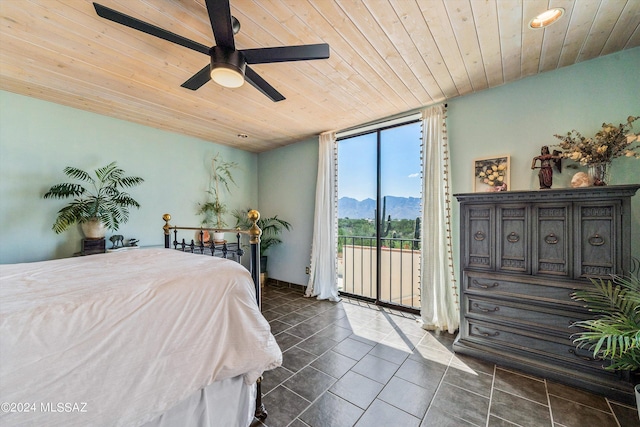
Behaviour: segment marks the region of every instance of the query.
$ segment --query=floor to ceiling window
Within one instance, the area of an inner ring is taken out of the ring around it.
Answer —
[[[381,304],[417,310],[420,305],[420,279],[419,275],[420,257],[421,157],[421,125],[417,120],[407,123],[385,127],[338,139],[338,276],[340,292],[366,298]]]

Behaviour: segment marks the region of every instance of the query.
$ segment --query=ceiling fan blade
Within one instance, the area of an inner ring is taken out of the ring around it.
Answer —
[[[214,36],[217,46],[220,46],[235,50],[234,36],[231,18],[230,6],[228,0],[205,0],[206,5]]]
[[[189,79],[180,86],[194,91],[198,89],[210,80],[211,80],[210,73],[210,65],[208,64],[204,67]]]
[[[274,102],[282,101],[286,98],[281,94],[261,77],[252,69],[247,66],[245,70],[245,80]]]
[[[201,44],[176,34],[117,11],[101,5],[97,3],[93,3],[95,9],[97,14],[104,18],[137,30],[191,49],[205,54],[209,56],[210,47]]]
[[[274,63],[278,62],[299,61],[322,59],[327,59],[330,55],[329,45],[325,43],[321,44],[316,44],[296,46],[290,46],[263,48],[249,49],[241,50],[248,64]]]

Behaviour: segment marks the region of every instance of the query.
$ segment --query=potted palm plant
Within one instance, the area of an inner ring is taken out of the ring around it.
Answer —
[[[293,226],[288,222],[275,216],[268,218],[260,218],[257,222],[258,227],[262,230],[260,245],[260,257],[261,281],[262,284],[267,278],[267,253],[269,249],[282,243],[280,236],[284,229],[289,230]],[[252,226],[248,219],[248,213],[250,209],[243,211],[236,210],[232,213],[236,221],[235,227],[246,229]]]
[[[573,299],[584,302],[589,310],[596,314],[596,318],[575,322],[573,326],[581,328],[581,332],[574,334],[574,342],[578,348],[586,348],[593,352],[594,357],[610,362],[603,368],[607,370],[628,372],[635,381],[635,395],[640,417],[640,386],[637,375],[640,370],[640,278],[632,276],[627,277],[613,276],[611,279],[591,279],[593,286],[586,289],[577,291],[572,294]]]
[[[199,204],[197,215],[203,215],[202,225],[208,228],[217,229],[224,229],[227,225],[225,221],[224,216],[228,211],[227,205],[223,202],[221,197],[222,191],[230,192],[229,184],[237,185],[233,179],[232,170],[239,167],[236,162],[227,162],[217,153],[212,159],[208,193],[210,199],[204,203]],[[224,233],[216,233],[214,230],[214,241],[219,242],[224,240]]]
[[[125,172],[117,166],[115,161],[106,166],[96,169],[93,176],[89,173],[81,169],[73,167],[66,167],[63,172],[69,177],[82,183],[62,183],[54,185],[44,194],[44,198],[60,199],[74,198],[68,205],[60,209],[52,228],[57,233],[61,233],[66,230],[72,225],[77,223],[81,225],[86,238],[93,239],[103,238],[105,234],[105,229],[116,231],[120,225],[127,222],[129,218],[129,207],[139,208],[140,204],[122,189],[132,187],[144,182],[143,178],[135,176],[125,176]]]

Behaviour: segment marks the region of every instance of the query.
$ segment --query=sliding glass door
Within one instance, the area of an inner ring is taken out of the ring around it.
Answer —
[[[419,294],[421,178],[421,157],[420,152],[421,136],[420,122],[414,122],[352,136],[338,141],[338,258],[339,285],[341,293],[362,297],[380,304],[397,306],[410,309],[418,309],[420,305]]]

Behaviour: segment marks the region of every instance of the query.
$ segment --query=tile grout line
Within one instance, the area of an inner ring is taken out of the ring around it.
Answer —
[[[491,408],[493,396],[495,382],[496,378],[496,373],[497,367],[494,363],[493,367],[492,382],[490,392],[488,408],[485,427],[489,427],[489,423],[491,412]]]
[[[545,388],[545,393],[547,400],[548,408],[550,416],[551,424],[552,427],[554,426],[554,421],[553,412],[550,399],[550,394],[548,388],[548,384],[546,379],[543,380],[543,381]]]
[[[436,388],[434,392],[433,396],[421,421],[421,424],[426,419],[427,415],[433,406],[433,401],[434,403],[437,394],[441,387],[443,382],[444,382],[444,378],[449,368],[450,368],[451,362],[453,358],[451,358]]]
[[[497,369],[503,371],[521,376],[527,378],[540,382],[544,382],[546,380],[543,378],[519,371],[506,366],[499,366],[496,364]]]
[[[610,410],[613,415],[614,419],[615,420],[618,427],[621,427],[621,425],[615,412],[612,407],[610,402],[608,398],[605,399],[605,400]]]
[[[588,405],[582,403],[577,401],[571,400],[553,393],[549,393],[549,396],[553,396],[559,399],[561,399],[568,402],[574,403],[582,407],[588,408],[602,413],[604,414],[611,415],[617,420],[615,413],[611,407],[607,398],[605,398],[605,402],[606,402],[610,412],[605,411],[601,409]]]
[[[545,404],[525,396],[508,391],[502,389],[498,387],[495,388],[495,389],[506,394],[517,397],[518,398],[538,405],[543,406],[549,407],[549,405],[545,405]],[[585,406],[587,405],[582,405]]]

